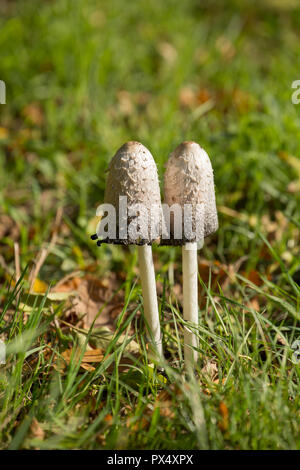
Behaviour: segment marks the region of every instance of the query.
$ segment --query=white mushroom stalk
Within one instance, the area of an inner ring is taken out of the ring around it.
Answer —
[[[176,203],[183,209],[184,217],[179,222],[182,226],[182,235],[179,240],[175,240],[176,224],[174,219],[171,228],[174,244],[182,245],[183,293],[183,309],[184,319],[193,326],[194,330],[198,327],[198,271],[197,248],[202,248],[204,238],[218,229],[218,220],[215,199],[213,172],[209,158],[206,152],[195,142],[182,142],[170,156],[167,164],[164,182],[165,201],[170,207]],[[196,332],[187,325],[184,330],[184,352],[186,369],[191,369],[197,360],[198,356],[197,350],[198,344]]]
[[[161,227],[161,201],[159,183],[156,165],[152,156],[148,149],[138,142],[128,142],[121,147],[110,162],[105,193],[105,206],[113,206],[115,212],[113,214],[116,221],[116,226],[113,235],[101,239],[100,233],[103,226],[102,220],[97,229],[97,235],[92,238],[100,238],[97,243],[113,243],[127,245],[131,244],[138,245],[138,255],[143,298],[144,302],[144,315],[146,324],[148,341],[152,344],[152,348],[158,357],[162,357],[162,347],[155,277],[151,244],[160,237]],[[125,203],[126,207],[121,205]]]
[[[159,355],[162,356],[162,346],[160,325],[156,289],[155,274],[151,246],[148,245],[138,246],[139,267],[140,269],[141,282],[144,304],[144,313],[147,324],[148,334],[150,336],[150,340],[154,345]]]
[[[197,326],[198,324],[198,275],[197,252],[197,242],[192,243],[188,243],[182,246],[182,261],[183,283],[183,307],[184,319],[188,322]],[[197,335],[189,327],[185,326],[184,331],[184,353],[185,363],[187,368],[197,362],[197,350],[198,346]]]

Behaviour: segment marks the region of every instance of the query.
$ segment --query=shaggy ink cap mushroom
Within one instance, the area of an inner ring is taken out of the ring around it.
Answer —
[[[178,240],[174,240],[174,222],[171,226],[171,244],[184,244],[188,242],[197,242],[215,232],[218,228],[218,219],[215,198],[214,182],[212,165],[208,156],[204,149],[197,143],[188,141],[180,144],[171,154],[167,162],[164,183],[164,188],[165,202],[169,207],[177,203],[183,210],[185,205],[189,205],[192,210],[190,217],[191,221],[190,228],[184,231],[184,226],[182,226],[182,239]],[[184,225],[184,219],[182,216],[182,224]]]
[[[138,142],[127,142],[116,153],[109,165],[104,201],[106,208],[100,208],[101,212],[113,206],[115,229],[114,238],[99,239],[97,244],[105,243],[128,244],[141,245],[137,247],[144,307],[144,314],[148,339],[151,344],[150,352],[154,359],[162,357],[162,345],[156,287],[155,273],[152,255],[152,242],[159,238],[161,233],[162,210],[158,177],[156,165],[152,156],[148,149]],[[97,239],[98,235],[102,236],[101,221],[98,225],[97,232],[92,238]],[[125,211],[120,200],[120,196],[126,199]]]
[[[138,142],[131,141],[124,144],[116,153],[109,164],[104,201],[105,204],[111,204],[116,209],[116,239],[110,239],[108,238],[98,241],[99,246],[101,243],[132,244],[140,245],[147,244],[151,244],[160,237],[162,215],[161,200],[159,182],[156,164],[151,153],[145,146]],[[128,213],[121,210],[119,203],[119,196],[126,196]],[[130,225],[138,229],[135,231],[130,229]],[[120,225],[125,228],[125,237],[124,234],[124,228],[120,229]],[[142,207],[136,207],[137,204]]]

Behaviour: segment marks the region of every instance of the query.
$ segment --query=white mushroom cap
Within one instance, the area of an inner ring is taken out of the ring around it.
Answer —
[[[132,141],[124,144],[116,153],[109,165],[104,202],[111,204],[116,208],[117,224],[122,221],[129,224],[138,219],[139,230],[145,235],[142,237],[136,236],[128,231],[128,239],[124,240],[124,244],[132,244],[151,243],[160,236],[161,228],[161,213],[162,215],[160,190],[157,169],[155,162],[152,155],[148,149],[139,142]],[[119,196],[127,196],[128,219],[126,220],[120,216],[119,205]],[[145,208],[146,214],[138,212],[138,215],[134,215],[134,205],[141,204]],[[117,239],[119,231],[117,229]]]
[[[193,231],[197,233],[196,237],[191,233],[186,234],[185,241],[200,241],[200,239],[214,233],[218,228],[218,219],[216,207],[214,186],[213,171],[210,160],[206,152],[196,142],[183,142],[172,152],[167,162],[164,183],[164,187],[165,203],[171,206],[178,203],[183,209],[184,205],[189,204],[192,206],[192,225]],[[198,206],[198,211],[195,210]]]

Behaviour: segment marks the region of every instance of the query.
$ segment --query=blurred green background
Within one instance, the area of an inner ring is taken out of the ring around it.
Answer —
[[[111,157],[126,140],[138,140],[148,147],[156,161],[161,182],[168,155],[183,140],[195,140],[209,153],[214,169],[220,230],[207,240],[199,256],[200,275],[206,284],[210,278],[212,291],[201,288],[204,339],[201,345],[202,357],[214,361],[219,382],[204,378],[200,388],[208,387],[210,393],[202,394],[207,422],[207,442],[203,444],[202,431],[186,422],[187,407],[179,419],[167,415],[159,422],[157,414],[147,415],[143,396],[148,376],[135,394],[119,387],[118,376],[99,369],[89,377],[83,390],[80,374],[73,376],[72,400],[83,406],[79,421],[65,422],[67,412],[77,413],[75,406],[65,408],[71,394],[68,380],[57,379],[62,394],[52,415],[48,415],[48,378],[40,382],[40,369],[29,381],[20,358],[14,371],[19,390],[0,381],[0,391],[6,394],[0,426],[4,446],[8,446],[13,435],[12,448],[20,448],[29,428],[28,413],[42,422],[49,441],[26,441],[25,447],[64,448],[140,447],[241,448],[291,448],[299,446],[299,370],[287,360],[290,342],[299,334],[300,228],[300,106],[292,103],[292,82],[300,78],[300,2],[296,0],[161,1],[81,0],[0,0],[0,79],[6,83],[6,104],[0,105],[0,301],[7,301],[7,287],[16,269],[16,243],[19,248],[21,269],[33,264],[53,235],[55,218],[59,207],[64,209],[57,237],[38,273],[39,283],[33,289],[40,293],[78,269],[83,277],[89,273],[111,284],[111,290],[122,288],[126,299],[137,277],[135,249],[112,246],[96,247],[89,237],[95,231],[95,209],[103,200],[106,170]],[[166,302],[169,294],[181,312],[180,250],[154,246],[159,299],[166,345],[173,354],[177,354],[177,343],[171,341],[170,322],[174,311]],[[119,412],[120,403],[130,408],[134,420],[147,416],[151,422],[150,432],[135,427],[126,442],[127,422]],[[51,326],[45,344],[61,352],[73,340],[61,324],[64,335]],[[97,386],[97,406],[103,402],[102,393],[108,393],[106,415],[97,416],[83,403]],[[15,319],[6,324],[1,316],[0,332],[13,338],[22,328]],[[140,298],[139,288],[135,288],[129,304],[136,306]],[[252,325],[243,308],[260,315]],[[153,385],[147,399],[152,407],[157,391]],[[108,374],[105,382],[94,382],[104,372]],[[3,311],[13,316],[10,300]],[[230,420],[222,404],[224,399],[229,409]],[[60,312],[64,321],[74,321]],[[235,272],[244,276],[231,280]],[[223,422],[217,424],[221,412]],[[101,437],[94,440],[96,430]],[[240,362],[241,351],[246,359]]]
[[[71,208],[72,218],[83,234],[88,220],[94,215],[96,206],[102,201],[107,163],[121,144],[133,139],[142,141],[154,155],[161,178],[168,155],[181,140],[196,140],[208,151],[214,167],[218,203],[251,215],[267,213],[273,218],[275,206],[295,216],[299,202],[299,192],[288,195],[288,184],[300,176],[285,158],[286,154],[298,156],[300,143],[299,107],[291,103],[291,83],[299,77],[299,43],[300,11],[298,2],[270,0],[261,2],[173,1],[135,1],[124,4],[118,0],[106,1],[27,1],[1,1],[0,46],[1,52],[0,77],[7,85],[7,104],[0,107],[2,134],[0,154],[1,164],[1,207],[20,224],[24,238],[28,226],[34,224],[33,246],[38,245],[46,234],[47,222],[52,218],[58,202]],[[216,255],[222,259],[243,254],[249,242],[247,236],[238,240],[238,221],[234,218],[222,220]],[[27,244],[23,243],[24,262]]]

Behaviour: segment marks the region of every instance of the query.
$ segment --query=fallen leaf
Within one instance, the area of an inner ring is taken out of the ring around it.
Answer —
[[[80,350],[77,350],[74,355],[73,349],[68,349],[62,353],[62,356],[67,363],[68,364],[70,364],[71,358],[77,360],[81,358],[81,362],[86,363],[97,363],[102,362],[104,355],[104,351],[101,349],[94,349],[86,351],[82,357],[81,356]]]
[[[46,292],[48,288],[48,285],[43,281],[37,278],[36,278],[33,284],[32,288],[32,292],[35,293],[39,293],[41,294]]]
[[[227,406],[224,402],[220,402],[219,407],[219,411],[221,415],[222,419],[219,421],[218,425],[219,429],[223,432],[227,431],[229,423],[229,412]]]
[[[81,363],[81,368],[85,369],[83,370],[89,370],[87,371],[93,372],[95,369],[95,367],[90,364],[86,363],[81,362],[83,363]]]
[[[44,431],[41,427],[39,423],[36,418],[33,418],[30,427],[30,433],[33,438],[39,438],[37,439],[43,440],[45,436],[45,432]]]
[[[124,299],[122,293],[118,292],[118,283],[115,275],[111,274],[109,279],[99,279],[89,274],[82,278],[77,286],[77,290],[78,296],[74,297],[70,310],[74,312],[79,318],[83,318],[84,324],[84,328],[89,329],[97,316],[94,326],[110,326],[112,330],[116,318],[122,310],[124,303]]]
[[[64,282],[60,282],[55,286],[52,288],[52,292],[57,293],[67,293],[71,291],[76,291],[82,281],[83,280],[79,277],[75,276],[70,279],[66,279]]]
[[[119,281],[115,273],[110,273],[106,278],[98,278],[89,273],[82,277],[77,276],[78,271],[75,271],[71,278],[68,276],[52,288],[51,292],[72,292],[72,297],[66,313],[71,316],[75,315],[77,318],[82,319],[84,328],[88,330],[99,313],[93,327],[105,326],[109,326],[112,331],[114,327],[115,320],[122,310],[124,305],[124,298],[123,293],[119,291]]]

